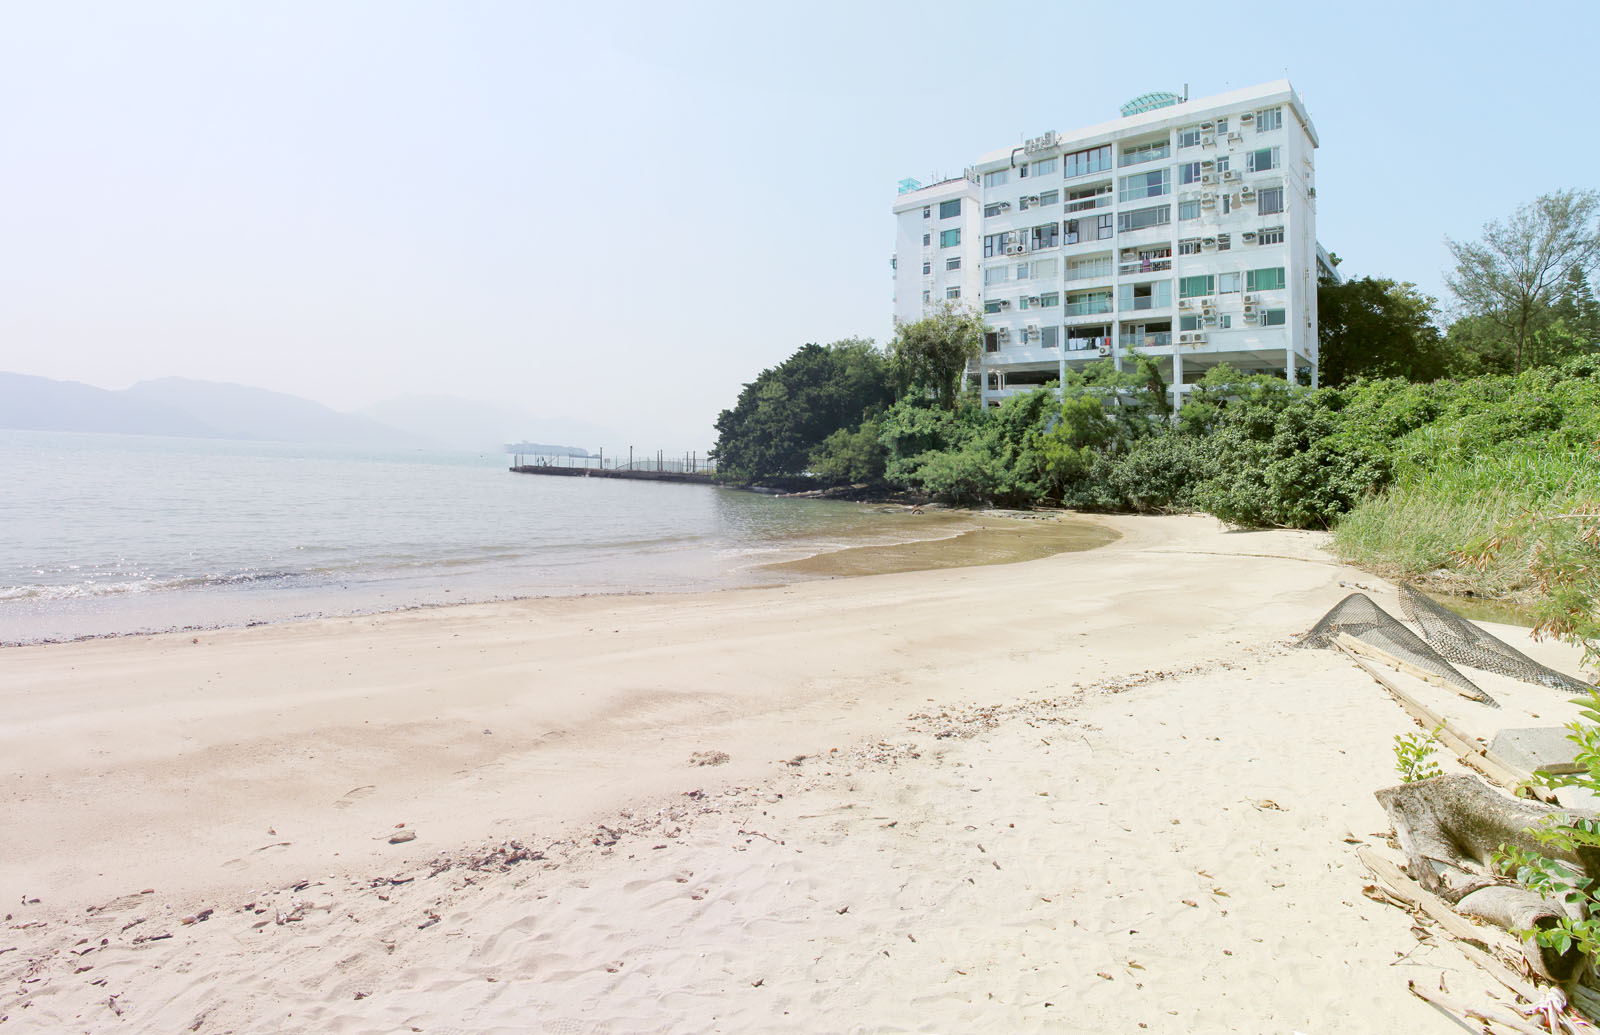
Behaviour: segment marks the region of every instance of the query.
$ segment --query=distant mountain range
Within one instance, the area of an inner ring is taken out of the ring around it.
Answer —
[[[120,391],[35,376],[0,372],[0,428],[236,439],[389,448],[438,448],[499,453],[507,444],[534,437],[542,441],[585,440],[598,448],[610,434],[606,429],[580,422],[536,418],[513,409],[449,396],[411,396],[385,401],[358,413],[343,413],[301,397],[246,386],[173,377],[144,381]],[[582,456],[584,447],[550,446],[550,451],[567,450]]]

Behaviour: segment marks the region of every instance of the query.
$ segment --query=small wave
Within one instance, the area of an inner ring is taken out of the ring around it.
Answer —
[[[51,601],[114,596],[205,587],[238,586],[283,581],[297,577],[301,573],[288,571],[247,571],[166,578],[146,577],[129,579],[112,577],[94,578],[67,584],[30,584],[15,586],[0,586],[0,602],[21,601]]]

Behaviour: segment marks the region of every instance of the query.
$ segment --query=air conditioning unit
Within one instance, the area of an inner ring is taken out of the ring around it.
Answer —
[[[1217,246],[1217,238],[1213,237],[1207,237],[1202,240],[1202,247],[1207,248],[1213,248]]]
[[[1026,327],[1026,332],[1030,337],[1039,335],[1040,331],[1040,326],[1036,324],[1031,324]]]
[[[1040,195],[1029,195],[1025,200],[1034,205],[1038,205],[1040,202]]]
[[[1009,340],[1010,334],[1010,328],[1003,326],[997,329],[997,339],[1001,341]]]
[[[1187,344],[1191,342],[1193,336],[1189,333],[1179,333],[1178,340],[1179,344]]]
[[[1178,305],[1180,309],[1189,309],[1193,307],[1192,299],[1180,299]]]
[[[1035,306],[1039,305],[1041,301],[1041,296],[1034,295],[1032,296],[1028,296],[1028,303]]]
[[[1201,140],[1202,146],[1215,146],[1215,136],[1212,134],[1203,134]]]
[[[1196,345],[1205,344],[1207,340],[1205,333],[1196,333],[1191,336],[1191,343]]]
[[[1011,203],[1008,201],[1003,201],[999,203],[999,207],[1003,210],[1009,210],[1011,207]]]
[[[1221,174],[1224,181],[1235,181],[1240,179],[1239,171],[1230,169]]]
[[[1008,309],[1011,305],[1011,300],[1007,299],[998,300],[998,304],[1001,309]]]
[[[1204,132],[1211,131],[1214,127],[1214,123],[1210,121],[1206,121],[1199,124],[1199,128]]]
[[[1206,172],[1202,174],[1201,180],[1202,184],[1214,184],[1217,182],[1215,173]]]
[[[1019,243],[1006,244],[1006,254],[1011,255],[1016,255],[1023,254],[1026,250],[1026,245]]]
[[[1244,313],[1248,316],[1253,314],[1257,311],[1257,307],[1254,304],[1246,303],[1243,308]]]
[[[1215,193],[1207,191],[1202,193],[1201,200],[1202,205],[1210,205],[1214,203],[1215,199]]]
[[[1256,192],[1253,188],[1246,186],[1241,190],[1240,194],[1241,200],[1248,202],[1255,200]]]
[[[1227,138],[1229,142],[1239,142],[1243,140],[1243,135],[1235,130],[1228,133]]]
[[[1201,300],[1201,305],[1203,310],[1210,312],[1215,309],[1215,298],[1207,296]]]
[[[1102,357],[1107,357],[1111,356],[1112,352],[1111,346],[1107,344],[1099,344],[1097,348],[1098,355]]]
[[[1259,300],[1257,294],[1251,293],[1244,293],[1241,300],[1248,305],[1254,304]]]
[[[1251,122],[1254,120],[1254,112],[1247,111],[1240,114],[1239,119],[1240,123]]]
[[[1241,235],[1243,241],[1247,243],[1252,242],[1256,239],[1257,235],[1254,231],[1246,231]]]
[[[1214,170],[1216,163],[1214,159],[1205,159],[1201,161],[1201,167],[1203,171],[1209,171]]]

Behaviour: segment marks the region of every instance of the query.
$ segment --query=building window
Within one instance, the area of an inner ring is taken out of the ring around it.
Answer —
[[[1063,156],[1063,177],[1070,178],[1111,169],[1111,148],[1109,144],[1100,147],[1088,149]]]
[[[1263,326],[1281,326],[1286,324],[1286,309],[1269,309],[1261,311],[1260,321]]]
[[[1217,239],[1218,251],[1225,251],[1231,249],[1231,233],[1219,233]]]
[[[1030,271],[1030,264],[1025,262],[1018,264],[1015,268],[1015,279],[1019,281],[1029,279]]]
[[[1228,127],[1229,123],[1227,118],[1221,118],[1216,121],[1216,133],[1220,135],[1225,135],[1228,131]]]
[[[1111,276],[1113,271],[1113,261],[1108,255],[1096,258],[1077,260],[1070,263],[1067,268],[1067,280],[1078,280],[1098,277]]]
[[[922,302],[925,304],[929,303],[931,298],[931,294],[929,290],[924,290],[922,293]]]
[[[948,287],[945,294],[946,299],[959,299],[961,296],[961,289],[958,287]]]
[[[1072,212],[1108,207],[1112,204],[1112,187],[1110,182],[1094,187],[1070,191],[1065,211]]]
[[[1264,245],[1281,244],[1284,240],[1284,227],[1275,227],[1260,231],[1257,236],[1257,244]]]
[[[1188,184],[1200,182],[1201,177],[1201,163],[1197,161],[1179,165],[1179,184]]]
[[[923,210],[923,218],[926,219],[930,218],[931,214],[931,206],[925,206]]]
[[[1053,258],[1047,259],[1036,259],[1029,264],[1032,279],[1051,278],[1056,277],[1058,260]]]
[[[1283,187],[1260,190],[1257,193],[1258,213],[1263,215],[1282,212],[1284,208]]]
[[[940,202],[940,219],[950,218],[959,215],[961,211],[961,199],[956,199],[948,200]]]
[[[1009,170],[1004,169],[985,173],[984,178],[984,187],[994,187],[1001,186],[1007,183]]]
[[[1058,292],[1043,293],[1040,297],[1040,308],[1057,307],[1060,303],[1060,297]]]
[[[1055,326],[1048,326],[1041,328],[1041,346],[1045,348],[1055,348],[1059,346],[1059,328]]]
[[[1215,170],[1219,177],[1230,169],[1230,156],[1223,155],[1216,158],[1216,166]]]
[[[1231,322],[1232,318],[1231,314],[1221,314],[1219,317],[1219,329],[1227,329],[1231,328]]]
[[[1051,190],[1040,193],[1038,205],[1041,207],[1057,205],[1060,201],[1060,190]]]
[[[1108,289],[1067,295],[1064,313],[1069,316],[1098,314],[1112,312],[1111,293]]]
[[[1113,219],[1111,214],[1098,216],[1097,239],[1109,239],[1114,236]]]
[[[1227,272],[1218,274],[1217,286],[1219,294],[1236,293],[1240,291],[1240,284],[1241,278],[1239,272]]]
[[[1170,192],[1170,169],[1162,169],[1151,172],[1122,177],[1119,184],[1119,202],[1128,202],[1163,196]]]
[[[1199,329],[1199,319],[1198,315],[1179,315],[1179,331],[1195,331]]]
[[[923,275],[927,275],[931,274],[931,261],[924,261],[922,265],[922,271]]]
[[[1033,176],[1053,175],[1056,171],[1058,161],[1054,158],[1049,158],[1034,163],[1032,170]]]
[[[1031,228],[1031,248],[1034,250],[1057,247],[1060,243],[1060,223],[1052,222]]]
[[[1256,128],[1258,132],[1266,132],[1282,128],[1282,107],[1276,107],[1257,111],[1255,117]]]
[[[1206,274],[1180,278],[1180,298],[1189,298],[1210,295],[1215,293],[1215,275]]]
[[[985,351],[989,353],[999,352],[999,336],[998,332],[986,332],[984,336],[984,343]],[[986,312],[998,311],[998,306],[993,310],[989,310],[986,303]]]
[[[922,243],[924,247],[930,246],[931,238],[930,234],[926,233],[922,235]]]
[[[1232,195],[1228,193],[1224,193],[1221,197],[1222,207],[1222,214],[1226,215],[1231,212],[1232,202]]]
[[[940,247],[944,248],[957,246],[960,242],[960,228],[941,231],[940,237]]]
[[[1170,156],[1170,147],[1167,139],[1132,147],[1124,147],[1122,151],[1119,164],[1124,167],[1131,165],[1164,159]]]
[[[1008,268],[1004,266],[991,266],[985,269],[984,284],[989,285],[1005,282],[1008,278]]]
[[[1284,288],[1286,283],[1285,270],[1282,266],[1274,268],[1265,268],[1247,271],[1247,290],[1252,291],[1278,290]]]
[[[1199,126],[1192,126],[1178,130],[1178,140],[1177,145],[1179,149],[1197,146],[1201,143],[1201,131]]]
[[[1279,168],[1280,148],[1272,147],[1260,149],[1246,153],[1247,171],[1252,172],[1259,172]]]
[[[1171,282],[1163,280],[1144,284],[1120,284],[1119,312],[1127,312],[1171,307]]]
[[[983,213],[985,217],[995,217],[1001,215],[1008,206],[1001,203],[993,203],[985,206]]]
[[[984,310],[985,314],[996,314],[1000,312],[1002,307],[1000,301],[996,300],[989,300],[984,302]]]
[[[1009,254],[1012,246],[1021,240],[1016,232],[1005,232],[997,234],[986,235],[984,239],[984,257],[991,257]]]
[[[947,271],[957,270],[961,269],[962,261],[960,257],[947,258],[945,267]]]
[[[1180,221],[1187,220],[1195,220],[1200,218],[1201,214],[1201,203],[1198,199],[1191,201],[1180,201],[1178,205],[1178,216]]]
[[[1118,217],[1118,232],[1129,232],[1170,223],[1171,205],[1161,205],[1121,213]]]
[[[1178,243],[1178,255],[1191,255],[1200,254],[1201,250],[1201,239],[1197,238],[1182,239]],[[1182,207],[1180,204],[1180,218],[1185,218],[1181,216]]]

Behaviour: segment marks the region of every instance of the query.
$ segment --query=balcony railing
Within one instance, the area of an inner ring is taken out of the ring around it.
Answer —
[[[1170,258],[1149,260],[1140,260],[1122,263],[1119,267],[1120,274],[1135,274],[1143,272],[1153,272],[1170,270],[1172,266]]]
[[[1122,307],[1124,311],[1131,310],[1145,310],[1170,307],[1170,301],[1162,301],[1154,296],[1144,296],[1124,300]]]
[[[1065,305],[1064,312],[1066,316],[1078,316],[1099,314],[1112,312],[1112,301],[1108,298],[1076,302],[1070,302]]]
[[[1113,340],[1108,336],[1100,336],[1098,337],[1080,338],[1068,337],[1065,342],[1065,351],[1075,351],[1096,350],[1102,347],[1109,348]]]
[[[1123,335],[1123,345],[1129,347],[1155,347],[1170,346],[1172,342],[1172,336],[1170,332],[1159,332],[1140,335]]]
[[[1080,199],[1068,201],[1065,207],[1066,212],[1086,211],[1109,207],[1112,203],[1112,196],[1109,191],[1090,198]]]
[[[1079,280],[1112,276],[1113,266],[1109,259],[1104,262],[1081,266],[1069,266],[1064,279],[1069,282]]]

